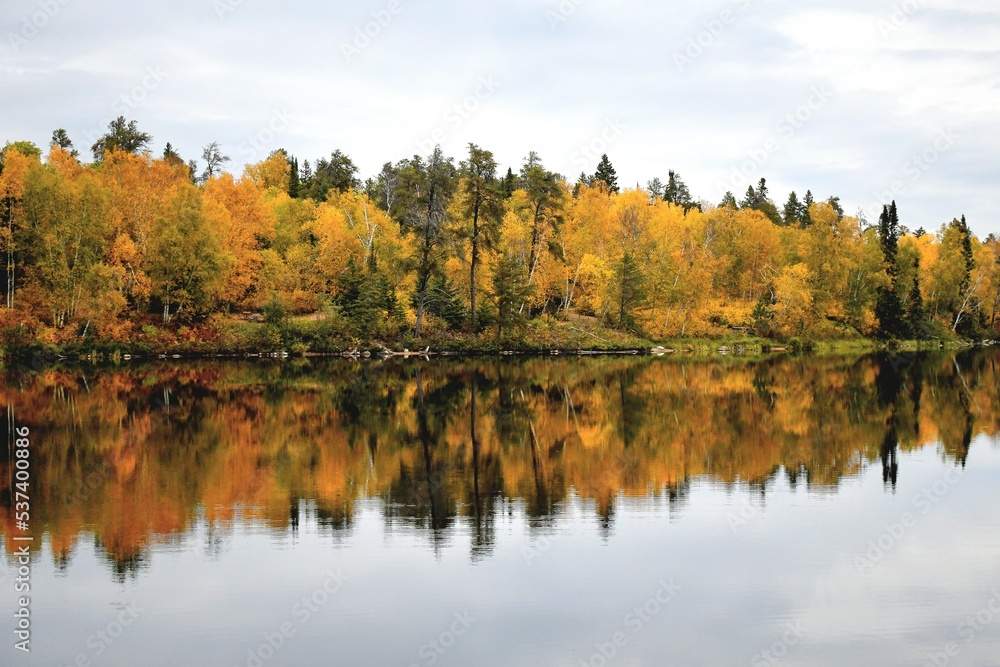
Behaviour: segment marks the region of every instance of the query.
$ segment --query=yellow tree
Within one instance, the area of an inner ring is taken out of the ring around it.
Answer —
[[[91,170],[84,171],[68,153],[55,146],[49,157],[49,164],[37,170],[29,182],[27,196],[30,200],[29,219],[35,234],[34,278],[53,326],[60,329],[76,316],[80,307],[109,297],[94,293],[93,275],[105,275],[96,268],[103,260],[110,231],[108,227],[109,196]]]
[[[225,266],[219,288],[219,301],[228,308],[253,309],[260,307],[270,292],[279,269],[275,267],[276,253],[268,250],[275,237],[275,217],[273,209],[265,202],[264,191],[252,180],[246,177],[236,182],[230,174],[225,174],[211,179],[204,185],[203,198],[204,214],[211,227],[218,231],[222,244]]]
[[[404,270],[405,243],[400,234],[399,227],[386,213],[372,203],[366,194],[353,191],[341,193],[332,193],[328,201],[318,207],[315,218],[308,226],[309,231],[316,239],[317,256],[314,270],[316,281],[325,292],[332,293],[335,289],[337,280],[347,269],[349,261],[353,256],[356,266],[364,266],[373,254],[377,256],[379,265],[397,284],[403,280]]]
[[[17,148],[7,148],[2,155],[2,170],[0,170],[0,212],[3,218],[3,228],[0,235],[6,260],[6,307],[10,309],[14,308],[17,267],[18,238],[23,232],[24,221],[23,200],[25,192],[25,180],[30,169],[41,167],[37,157],[27,155]]]
[[[583,309],[596,313],[595,295],[602,291],[610,276],[604,260],[606,254],[614,217],[611,200],[602,188],[582,186],[575,200],[571,202],[563,223],[555,231],[554,243],[558,247],[561,267],[562,307],[568,313],[579,296],[583,295]]]
[[[775,282],[775,320],[778,331],[785,335],[802,335],[813,321],[814,305],[814,293],[810,287],[816,280],[806,265],[801,263],[789,267],[785,267]]]
[[[123,282],[118,288],[123,297],[136,309],[144,308],[149,297],[150,284],[147,272],[147,263],[150,239],[158,220],[162,219],[177,188],[191,184],[186,167],[161,160],[153,160],[147,155],[136,155],[117,149],[104,153],[104,160],[98,168],[102,183],[109,191],[111,208],[109,222],[112,238],[108,263],[122,269]]]

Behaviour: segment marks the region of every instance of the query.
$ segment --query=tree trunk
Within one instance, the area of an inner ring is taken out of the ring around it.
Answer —
[[[477,330],[477,293],[476,276],[478,265],[478,254],[479,250],[478,246],[479,224],[479,205],[477,204],[474,209],[473,216],[473,227],[471,243],[472,243],[470,268],[471,292],[470,298],[471,304],[471,321],[473,335]]]

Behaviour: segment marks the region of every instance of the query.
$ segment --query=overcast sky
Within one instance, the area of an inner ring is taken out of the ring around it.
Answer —
[[[932,230],[963,212],[979,236],[1000,230],[1000,9],[995,0],[671,0],[538,0],[391,0],[279,3],[262,0],[174,0],[168,8],[131,0],[5,0],[0,7],[0,141],[26,139],[46,146],[54,128],[64,127],[84,155],[110,119],[124,114],[153,136],[156,155],[169,140],[185,159],[200,157],[202,145],[219,140],[237,172],[279,147],[311,161],[340,148],[370,177],[385,162],[425,153],[436,141],[458,159],[471,141],[494,151],[501,166],[517,168],[531,149],[540,153],[546,166],[573,179],[608,152],[623,186],[631,187],[676,169],[695,195],[717,203],[727,189],[741,196],[749,184],[766,176],[772,197],[781,207],[790,191],[811,189],[818,200],[838,194],[849,213],[862,209],[873,219],[885,198],[898,200],[902,224]]]

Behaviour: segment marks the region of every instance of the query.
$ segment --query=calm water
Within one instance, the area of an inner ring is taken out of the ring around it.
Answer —
[[[17,426],[31,429],[31,654],[14,650],[17,526],[10,490],[0,495],[2,665],[245,666],[279,665],[410,666],[797,665],[1000,665],[1000,377],[997,352],[950,355],[697,362],[677,358],[371,362],[201,363],[49,371],[8,376],[0,390]],[[6,480],[14,479],[15,463],[8,448],[0,461]]]

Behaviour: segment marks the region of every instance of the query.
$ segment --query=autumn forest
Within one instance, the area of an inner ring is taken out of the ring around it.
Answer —
[[[166,345],[198,340],[219,349],[331,350],[359,344],[415,344],[450,334],[473,341],[509,340],[583,329],[626,333],[651,341],[739,334],[772,338],[982,339],[991,337],[1000,300],[1000,245],[993,236],[978,240],[961,214],[933,230],[908,230],[893,201],[874,222],[847,215],[836,196],[823,200],[791,193],[782,208],[771,198],[765,178],[739,198],[731,193],[717,204],[695,198],[674,170],[640,188],[622,189],[608,157],[573,181],[546,169],[541,156],[530,152],[521,165],[503,171],[490,151],[470,143],[466,156],[449,157],[440,150],[386,164],[378,174],[362,182],[351,159],[339,151],[310,164],[279,150],[235,176],[223,169],[230,160],[214,142],[205,147],[201,163],[184,160],[168,143],[160,158],[150,154],[151,137],[120,117],[91,149],[93,162],[82,162],[65,132],[57,129],[47,152],[24,140],[7,144],[0,159],[0,249],[6,262],[0,344],[6,348],[29,345]]]

